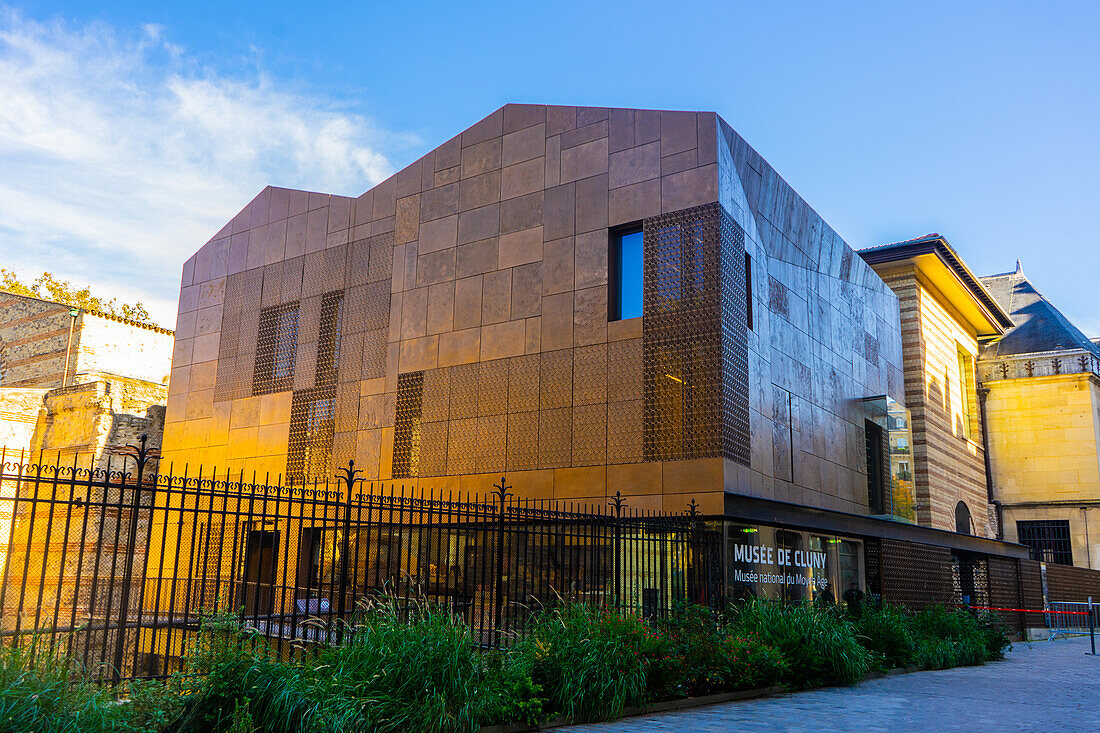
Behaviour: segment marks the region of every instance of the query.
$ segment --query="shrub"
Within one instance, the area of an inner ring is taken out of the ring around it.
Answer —
[[[912,616],[902,608],[891,605],[872,606],[867,604],[859,617],[853,620],[860,644],[876,654],[884,668],[906,667],[915,664],[917,657],[917,640],[914,633]]]
[[[530,657],[534,679],[546,693],[551,709],[575,720],[600,720],[618,716],[624,707],[641,704],[646,696],[650,659],[660,656],[662,643],[656,632],[643,620],[629,613],[575,604],[547,614],[537,620],[521,649]]]
[[[182,709],[166,730],[173,731],[207,730],[222,731],[241,726],[246,719],[262,730],[283,733],[325,730],[316,707],[308,697],[298,668],[280,662],[272,649],[255,633],[242,629],[234,616],[209,616],[203,620],[196,642],[189,649],[187,670],[173,679],[173,686],[183,697]]]
[[[323,716],[335,730],[417,731],[464,731],[499,722],[534,721],[541,715],[541,699],[525,659],[519,654],[478,651],[467,627],[445,611],[425,606],[413,619],[405,620],[391,607],[384,605],[369,610],[349,632],[347,643],[320,651],[304,664],[312,676],[310,695],[323,702]]]
[[[940,669],[958,666],[978,665],[990,660],[1002,658],[1010,644],[1005,630],[998,617],[988,614],[975,614],[963,609],[949,609],[935,604],[920,611],[913,618],[913,624],[917,639],[916,663],[924,669]]]
[[[783,657],[786,664],[783,681],[795,686],[804,687],[833,683],[852,684],[861,680],[872,667],[873,655],[856,641],[854,624],[835,610],[821,610],[805,604],[785,605],[771,601],[755,599],[734,608],[731,614],[731,627],[744,635],[755,634],[766,644],[776,649]]]
[[[757,634],[738,635],[735,629],[726,628],[725,619],[707,607],[698,605],[687,605],[674,608],[672,613],[653,623],[660,636],[658,652],[651,662],[649,686],[653,697],[664,699],[687,695],[698,695],[758,687],[775,682],[783,677],[786,666],[781,654],[762,640]]]
[[[751,689],[773,684],[785,678],[788,674],[788,665],[782,654],[774,647],[766,643],[757,635],[737,636],[729,632],[722,641],[721,657],[723,664],[724,690]]]

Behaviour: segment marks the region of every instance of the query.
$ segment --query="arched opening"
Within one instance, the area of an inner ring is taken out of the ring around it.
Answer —
[[[955,516],[956,532],[960,534],[971,534],[971,513],[965,502],[959,501],[955,508]]]

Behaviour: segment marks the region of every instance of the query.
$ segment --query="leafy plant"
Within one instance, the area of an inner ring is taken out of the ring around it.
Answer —
[[[915,632],[912,616],[900,607],[886,604],[880,605],[867,604],[858,618],[853,620],[861,644],[878,656],[882,668],[908,667],[916,662],[918,642]]]
[[[550,707],[572,719],[584,721],[606,719],[618,716],[625,706],[640,705],[646,697],[650,659],[659,654],[661,642],[656,632],[639,617],[613,609],[595,608],[582,604],[572,604],[544,615],[537,621],[522,648],[531,657],[533,677],[547,695]]]
[[[864,678],[872,666],[873,655],[857,642],[854,624],[837,611],[817,609],[805,604],[786,605],[771,601],[755,599],[734,608],[731,613],[731,626],[744,635],[755,634],[765,643],[779,651],[787,663],[783,681],[795,686],[806,687],[835,683],[853,684]]]
[[[196,641],[188,653],[188,668],[174,680],[184,698],[181,712],[167,729],[171,731],[207,730],[220,731],[242,724],[241,700],[248,699],[245,711],[261,730],[286,733],[325,729],[317,715],[318,708],[305,693],[300,666],[281,663],[272,649],[257,635],[241,628],[234,616],[222,615],[205,618]]]
[[[520,654],[479,651],[467,627],[447,612],[427,605],[407,621],[390,605],[385,603],[368,611],[350,631],[346,644],[322,650],[305,663],[311,674],[311,695],[323,704],[323,717],[337,730],[416,731],[466,731],[497,722],[536,721],[541,715],[541,700],[526,660]]]

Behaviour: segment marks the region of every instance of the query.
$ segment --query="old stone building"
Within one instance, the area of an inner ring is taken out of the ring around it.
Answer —
[[[166,365],[170,364],[173,334],[170,330],[105,314],[72,307],[61,303],[0,291],[0,388],[16,387],[55,388],[88,381],[92,374],[118,375],[161,384],[167,384]]]
[[[905,402],[912,414],[912,470],[915,488],[917,521],[928,526],[991,537],[997,533],[991,519],[976,365],[981,341],[1000,336],[1013,325],[1011,319],[942,236],[933,234],[899,243],[861,250],[859,254],[899,296],[906,390]]]
[[[32,480],[41,464],[44,477],[98,469],[132,470],[113,449],[137,444],[144,434],[152,447],[161,445],[173,334],[170,330],[104,315],[45,300],[0,292],[0,448],[7,475],[30,475],[32,481],[0,480],[0,576],[7,591],[0,600],[4,629],[22,621],[17,614],[38,614],[38,603],[20,606],[18,589],[31,582],[51,590],[41,603],[86,617],[106,593],[116,565],[124,555],[140,556],[145,550],[147,524],[133,541],[117,527],[119,511],[67,505],[67,535],[35,515],[35,503],[24,498],[72,500],[68,494],[52,497],[47,483]],[[127,497],[89,486],[80,496],[88,501],[125,502]],[[89,566],[47,563],[46,558],[86,556],[100,556]],[[79,599],[74,595],[78,576],[97,575]],[[77,473],[91,480],[95,474]]]
[[[1100,505],[1100,346],[1090,340],[1035,288],[1018,265],[1015,271],[981,278],[983,283],[1016,323],[1002,337],[992,340],[980,351],[979,374],[984,392],[992,480],[1006,539],[1030,546],[1036,558],[1053,563],[1100,569],[1100,524],[1095,515]]]

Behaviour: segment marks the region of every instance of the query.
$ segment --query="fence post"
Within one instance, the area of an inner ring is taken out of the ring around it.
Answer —
[[[346,495],[343,505],[344,509],[343,534],[341,550],[341,563],[339,587],[339,594],[337,600],[337,616],[336,643],[341,645],[343,638],[343,632],[346,622],[345,618],[347,593],[349,537],[350,533],[352,493],[356,483],[363,480],[355,477],[362,471],[354,468],[354,460],[349,460],[347,468],[340,468],[336,477],[344,482]]]
[[[1095,616],[1092,598],[1091,595],[1088,599],[1088,609],[1089,629],[1091,649],[1091,655],[1096,655],[1095,630]]]
[[[698,521],[700,513],[696,502],[693,497],[689,503],[686,513],[689,519],[689,529],[687,535],[687,568],[688,572],[686,592],[688,596],[687,600],[691,603],[699,603],[700,593],[700,588],[706,586],[700,586],[700,574],[705,571],[698,567],[698,555],[695,551],[699,544],[696,534],[699,526]]]
[[[497,511],[498,515],[495,590],[495,605],[493,637],[495,646],[499,647],[502,623],[503,601],[503,572],[505,527],[504,522],[507,497],[514,495],[507,490],[511,487],[506,484],[505,478],[503,475],[499,484],[494,484],[494,496],[497,500]]]
[[[114,683],[120,680],[125,646],[133,573],[134,556],[139,528],[141,497],[144,480],[144,472],[147,461],[152,457],[153,450],[147,447],[148,434],[141,434],[140,439],[140,447],[128,446],[128,450],[125,454],[135,458],[137,469],[136,482],[130,520],[128,550],[125,557],[119,625],[118,639],[114,653]],[[135,662],[138,657],[138,651],[135,647]],[[119,490],[123,491],[124,482],[119,485]],[[135,646],[140,641],[136,637]],[[148,554],[148,545],[144,551]]]
[[[613,558],[614,602],[616,607],[621,606],[621,580],[620,576],[621,558],[621,515],[624,501],[619,491],[607,502],[614,508],[614,537]]]

